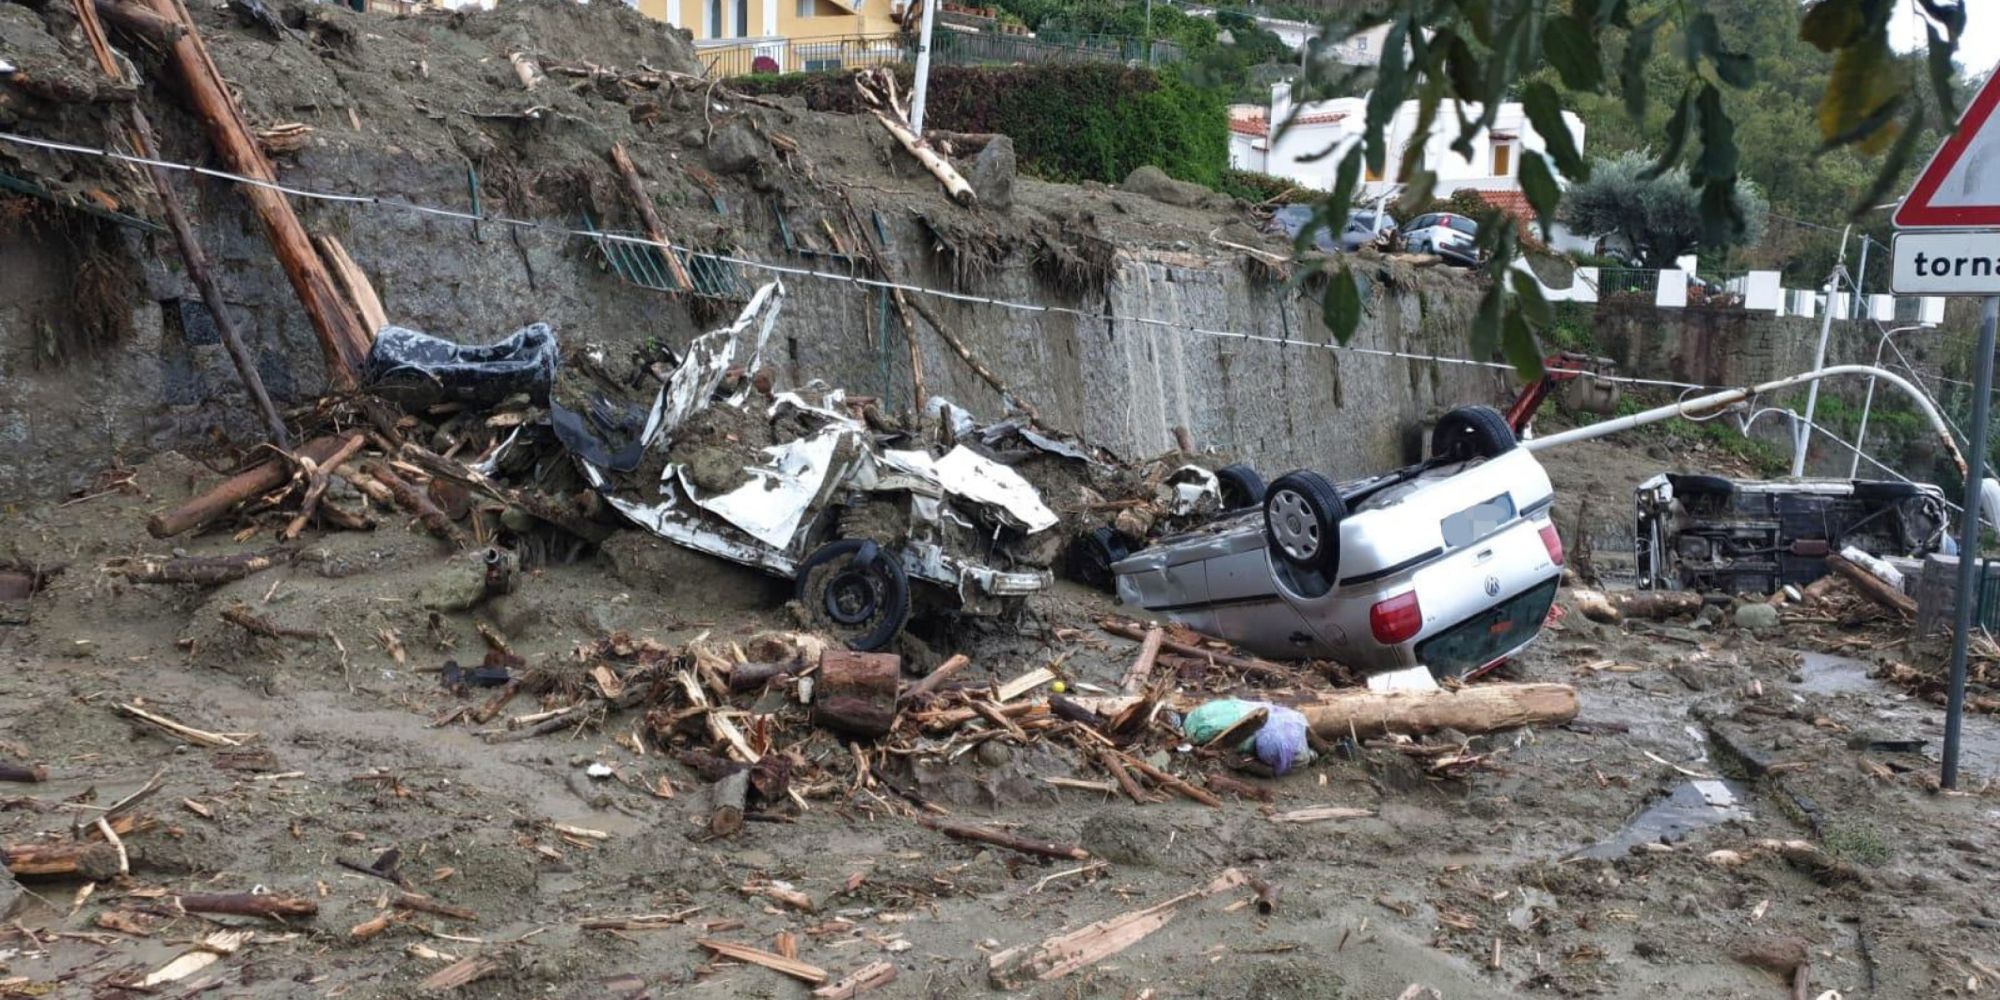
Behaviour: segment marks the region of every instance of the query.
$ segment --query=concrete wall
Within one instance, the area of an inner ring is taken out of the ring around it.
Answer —
[[[1162,317],[1295,343],[1221,339],[1124,321],[1021,313],[933,298],[931,308],[1052,423],[1127,456],[1150,456],[1171,447],[1171,427],[1187,425],[1201,446],[1219,448],[1274,473],[1301,466],[1347,475],[1374,472],[1403,460],[1413,431],[1452,404],[1506,399],[1510,377],[1496,372],[1327,351],[1317,299],[1250,274],[1239,256],[1162,250],[1121,252],[1107,286],[1078,294],[1047,286],[1019,252],[965,291],[1023,301],[1061,303],[1094,315]],[[0,235],[0,429],[9,454],[0,467],[0,501],[56,495],[82,487],[115,458],[130,462],[171,447],[200,447],[210,426],[254,441],[257,426],[167,238],[120,230],[132,282],[140,286],[129,339],[92,357],[39,365],[35,351],[45,321],[61,324],[72,266],[22,234]],[[677,345],[720,321],[663,295],[630,285],[604,270],[588,243],[541,231],[517,231],[385,210],[307,203],[300,210],[310,228],[338,236],[376,285],[394,323],[465,341],[492,341],[531,321],[549,321],[564,341],[637,342],[653,336]],[[281,406],[309,401],[325,387],[317,343],[258,227],[232,191],[214,181],[197,181],[184,189],[239,322]],[[816,378],[904,405],[910,397],[907,351],[899,323],[883,320],[879,293],[847,283],[797,278],[773,347],[793,382]],[[1460,355],[1478,289],[1458,273],[1398,271],[1396,288],[1377,281],[1355,346]],[[370,190],[448,207],[468,202],[463,162],[340,146],[311,154],[302,184]],[[928,388],[994,418],[1001,401],[926,329],[921,337]],[[959,287],[928,251],[931,242],[907,214],[886,213],[897,269],[932,287]],[[762,201],[743,199],[729,208],[739,232],[761,223],[770,241],[744,248],[751,257],[828,267],[784,253]]]

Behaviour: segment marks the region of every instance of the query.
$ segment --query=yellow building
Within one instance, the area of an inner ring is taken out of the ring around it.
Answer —
[[[832,69],[879,64],[900,54],[900,44],[895,37],[906,0],[627,0],[643,13],[689,31],[702,61],[723,76],[762,71],[779,72]]]

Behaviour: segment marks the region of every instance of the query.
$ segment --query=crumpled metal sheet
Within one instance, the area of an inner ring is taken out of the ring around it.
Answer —
[[[984,457],[960,445],[935,462],[935,473],[940,484],[951,495],[983,504],[1005,512],[1011,519],[1031,533],[1047,529],[1059,523],[1059,517],[1043,503],[1037,490],[1024,478],[1012,469]]]
[[[703,497],[682,465],[669,466],[668,474],[676,478],[684,494],[700,507],[721,518],[764,544],[780,549],[791,547],[810,511],[827,492],[830,481],[837,482],[846,471],[835,467],[839,445],[852,433],[836,425],[809,437],[762,449],[770,459],[765,465],[746,468],[751,479],[728,493]]]

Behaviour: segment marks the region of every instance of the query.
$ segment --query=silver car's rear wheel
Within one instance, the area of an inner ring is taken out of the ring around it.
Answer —
[[[1281,477],[1269,487],[1264,501],[1267,539],[1275,554],[1288,564],[1332,576],[1337,571],[1339,559],[1339,525],[1346,512],[1336,489],[1325,477],[1311,471],[1297,471]]]
[[[1310,562],[1317,557],[1322,541],[1320,528],[1305,497],[1293,490],[1273,492],[1268,510],[1272,535],[1286,555],[1295,562]]]

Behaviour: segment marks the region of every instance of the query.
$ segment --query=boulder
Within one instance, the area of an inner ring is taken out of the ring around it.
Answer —
[[[1156,166],[1144,165],[1132,171],[1121,185],[1122,189],[1168,204],[1184,207],[1199,207],[1214,199],[1228,200],[1201,185],[1172,179]]]
[[[1741,606],[1734,613],[1735,624],[1740,628],[1762,631],[1778,628],[1782,622],[1777,608],[1765,604],[1752,602]]]
[[[980,204],[992,210],[1006,212],[1012,207],[1014,183],[1017,171],[1016,153],[1011,139],[1004,135],[996,135],[976,157],[968,176]]]

